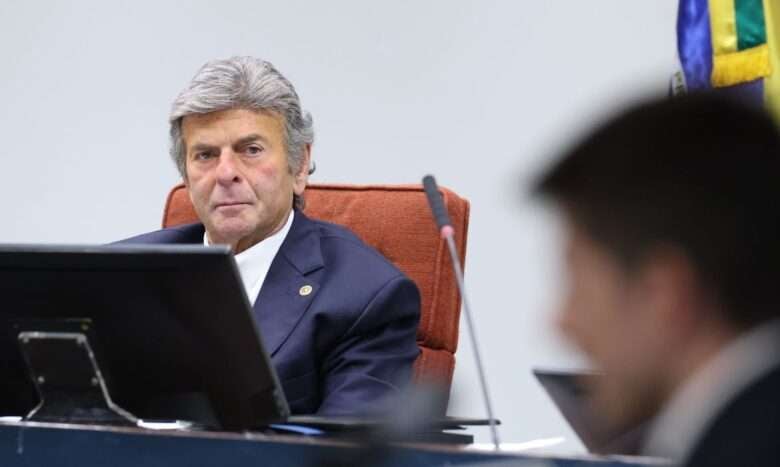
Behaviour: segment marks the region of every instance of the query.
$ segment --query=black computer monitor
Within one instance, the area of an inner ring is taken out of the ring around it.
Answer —
[[[20,348],[19,332],[57,329],[69,323],[89,323],[87,337],[97,356],[112,399],[119,406],[142,419],[187,419],[211,424],[215,420],[199,420],[205,412],[181,401],[191,400],[193,395],[203,396],[221,429],[240,430],[287,418],[289,410],[269,357],[265,351],[229,248],[173,245],[49,246],[0,245],[0,411],[0,415],[26,415],[39,401]]]

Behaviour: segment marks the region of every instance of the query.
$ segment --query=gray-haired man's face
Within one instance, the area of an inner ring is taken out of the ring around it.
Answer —
[[[283,226],[291,211],[293,194],[301,195],[306,187],[308,160],[301,164],[302,170],[293,174],[288,165],[283,118],[277,114],[260,112],[244,109],[230,109],[199,115],[186,116],[181,123],[186,161],[186,183],[196,212],[203,223],[211,243],[229,244],[238,253],[270,236]]]

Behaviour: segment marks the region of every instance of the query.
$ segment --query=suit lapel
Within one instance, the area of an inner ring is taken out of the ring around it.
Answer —
[[[315,225],[299,211],[296,211],[292,226],[273,261],[253,307],[254,313],[264,345],[270,355],[274,355],[285,341],[300,320],[319,291],[319,283],[313,280],[312,273],[324,267],[320,244],[320,238]]]

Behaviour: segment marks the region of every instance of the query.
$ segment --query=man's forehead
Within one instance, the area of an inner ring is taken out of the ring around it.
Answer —
[[[284,131],[283,119],[278,113],[271,111],[236,108],[205,113],[188,115],[182,118],[182,135],[186,140],[194,137],[198,139],[207,138],[211,134],[222,134],[226,131],[244,133],[254,133],[268,138]],[[247,135],[239,135],[242,137]]]

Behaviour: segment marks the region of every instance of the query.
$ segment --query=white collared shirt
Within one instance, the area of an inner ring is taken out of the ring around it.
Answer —
[[[744,389],[767,373],[780,363],[780,320],[774,320],[744,334],[733,341],[690,377],[665,405],[659,414],[651,423],[649,432],[642,450],[643,455],[668,458],[684,464],[692,450],[713,422],[721,410]]]
[[[291,227],[294,216],[294,210],[290,212],[286,222],[282,228],[274,234],[236,255],[235,258],[246,293],[250,304],[254,305],[274,258],[278,252]],[[204,245],[210,245],[208,235],[204,232]]]

